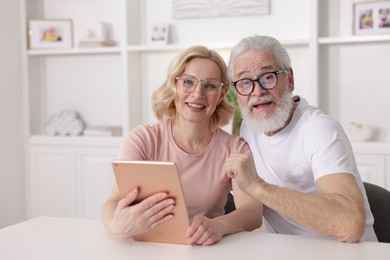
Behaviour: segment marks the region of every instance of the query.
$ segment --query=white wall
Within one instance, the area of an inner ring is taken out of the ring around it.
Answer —
[[[0,0],[0,31],[2,34],[0,44],[0,126],[0,227],[24,219],[24,213],[25,204],[24,196],[24,170],[23,154],[22,103],[21,81],[20,42],[19,1],[11,0]]]
[[[149,40],[151,33],[153,24],[162,22],[171,24],[171,43],[199,43],[204,44],[210,42],[231,42],[235,43],[240,39],[253,34],[271,35],[281,40],[293,38],[307,38],[309,35],[309,29],[310,25],[307,21],[310,7],[309,0],[296,0],[292,1],[270,0],[270,15],[252,15],[223,17],[178,19],[172,18],[172,10],[171,0],[144,0],[143,2],[146,14],[143,16],[145,25],[149,30],[144,31]],[[296,30],[292,30],[288,28],[296,28]]]
[[[144,13],[141,24],[145,26],[142,37],[142,43],[148,43],[152,30],[154,24],[161,23],[166,23],[170,24],[170,39],[169,43],[176,44],[200,44],[212,48],[217,43],[224,45],[233,46],[246,36],[257,34],[266,35],[271,35],[277,38],[282,42],[287,39],[293,39],[300,40],[309,38],[310,29],[309,18],[310,0],[296,0],[292,1],[276,0],[270,0],[270,15],[239,16],[225,17],[176,19],[172,19],[171,0],[144,0],[142,8]],[[143,104],[150,104],[150,98],[153,91],[165,80],[168,64],[172,59],[176,52],[153,53],[155,52],[143,54],[144,64],[145,69],[142,76],[144,80],[143,85],[148,87],[143,89]],[[291,57],[294,69],[296,88],[294,93],[308,98],[310,91],[309,77],[306,72],[309,71],[310,61],[307,46],[287,47]],[[152,106],[143,106],[142,119],[144,123],[151,123],[156,121],[152,110]],[[230,50],[226,49],[222,50],[216,49],[224,58],[228,62]],[[299,13],[290,11],[298,8],[299,5]],[[295,27],[295,31],[290,29]],[[153,71],[153,75],[149,74]]]

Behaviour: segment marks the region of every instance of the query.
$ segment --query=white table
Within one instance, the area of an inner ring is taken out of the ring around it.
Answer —
[[[189,259],[231,259],[238,260],[257,259],[270,260],[281,259],[285,260],[304,259],[316,260],[327,259],[355,260],[364,259],[390,259],[390,244],[383,243],[367,242],[352,244],[343,243],[331,240],[318,239],[296,236],[269,234],[256,231],[252,232],[243,232],[225,237],[215,245],[209,246],[194,246],[131,241],[119,239],[107,233],[99,220],[73,219],[66,218],[38,217],[0,230],[0,259],[4,260],[21,259],[37,259],[41,260],[50,259],[83,259],[88,260],[105,259],[128,260],[143,259],[147,260],[154,259],[162,260],[166,259],[173,260],[178,259],[182,260]]]

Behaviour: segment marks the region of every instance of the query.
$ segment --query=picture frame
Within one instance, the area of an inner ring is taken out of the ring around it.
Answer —
[[[160,23],[158,24],[154,24],[152,27],[151,31],[150,42],[153,44],[166,44],[168,43],[169,31],[169,24],[165,23]]]
[[[49,20],[45,19],[39,20],[31,19],[33,20],[29,20],[28,29],[28,43],[29,49],[68,49],[73,48],[73,24],[72,20],[68,19],[57,19]]]
[[[390,1],[378,1],[374,2],[360,2],[354,4],[354,35],[379,34],[390,33]]]

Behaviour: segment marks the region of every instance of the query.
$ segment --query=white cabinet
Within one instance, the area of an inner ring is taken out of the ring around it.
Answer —
[[[75,209],[76,198],[75,163],[73,153],[73,149],[69,147],[62,147],[30,146],[30,169],[27,181],[27,190],[29,191],[27,196],[29,209],[28,216],[32,217],[44,215],[49,216],[57,216],[72,217],[76,215],[76,207]]]
[[[32,138],[30,148],[30,168],[27,183],[28,197],[28,217],[43,216],[41,215],[52,216],[79,217],[84,218],[99,218],[101,207],[111,191],[114,179],[114,175],[111,166],[111,160],[117,157],[120,138],[113,145],[111,141],[105,145],[101,143],[97,145],[90,140],[78,142],[71,142],[62,138],[54,143],[51,143],[48,139]]]
[[[386,166],[385,155],[360,154],[356,154],[356,160],[357,164],[362,180],[368,182],[384,187],[386,187],[385,176],[386,178]]]
[[[88,218],[99,218],[101,208],[111,191],[114,181],[114,176],[110,161],[117,158],[118,150],[116,147],[77,147],[75,155],[76,163],[74,172],[76,172],[77,194],[77,198],[76,202],[77,208],[77,217]]]
[[[390,143],[383,143],[367,142],[365,143],[354,143],[353,148],[355,155],[359,171],[361,175],[363,181],[371,182],[378,185],[390,190]]]
[[[78,111],[88,125],[117,125],[122,127],[124,133],[139,123],[150,123],[155,121],[150,100],[152,92],[165,80],[168,64],[178,52],[192,45],[201,44],[216,50],[228,61],[230,49],[243,37],[255,34],[270,35],[280,39],[290,53],[295,77],[295,93],[303,96],[346,126],[351,121],[370,124],[378,128],[377,142],[370,146],[375,147],[389,141],[390,123],[386,114],[378,111],[390,111],[390,104],[387,100],[389,89],[383,82],[388,69],[387,63],[390,58],[390,35],[356,36],[352,34],[353,0],[297,0],[291,1],[271,0],[270,15],[206,18],[172,19],[172,0],[80,0],[76,1],[58,0],[20,0],[22,13],[22,39],[26,42],[22,46],[25,144],[27,148],[27,176],[30,181],[28,193],[30,213],[88,217],[96,217],[98,207],[108,191],[105,184],[112,181],[109,162],[117,153],[121,141],[115,138],[68,137],[47,137],[44,130],[45,123],[53,115],[69,109]],[[73,19],[74,48],[65,50],[28,50],[27,26],[29,19],[65,19]],[[358,164],[364,179],[390,186],[388,153],[378,154],[367,153],[365,146],[357,151]],[[82,38],[87,28],[94,28],[101,20],[109,24],[111,38],[117,43],[115,47],[97,48],[78,48],[78,43]],[[151,27],[157,23],[170,23],[169,43],[165,45],[151,44]]]

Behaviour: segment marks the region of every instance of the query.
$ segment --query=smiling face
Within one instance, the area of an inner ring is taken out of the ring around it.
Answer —
[[[293,103],[291,99],[291,93],[294,88],[293,73],[291,68],[287,71],[278,75],[278,83],[275,88],[268,90],[261,88],[256,81],[254,91],[250,95],[244,96],[237,94],[237,99],[241,109],[244,120],[252,127],[259,131],[267,133],[275,131],[284,127],[289,118],[292,111]],[[256,79],[261,75],[268,72],[278,71],[284,69],[277,65],[277,61],[271,51],[247,51],[240,55],[235,61],[233,65],[233,80],[235,81],[243,78]]]
[[[179,87],[180,81],[176,80],[176,95],[174,100],[176,109],[176,120],[180,120],[200,123],[203,125],[209,125],[210,119],[218,104],[223,98],[226,92],[226,87],[223,87],[220,92],[215,95],[206,95],[202,83],[199,83],[193,92],[185,92]],[[183,75],[189,75],[203,81],[212,79],[221,81],[222,74],[217,64],[212,60],[204,58],[192,58],[186,65]]]

